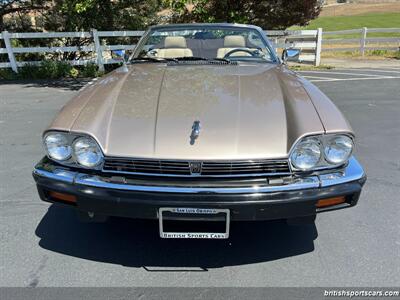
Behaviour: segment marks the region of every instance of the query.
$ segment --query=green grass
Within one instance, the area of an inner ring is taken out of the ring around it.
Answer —
[[[372,13],[363,15],[341,16],[332,16],[320,17],[310,22],[309,26],[302,27],[294,26],[289,29],[312,29],[323,28],[323,31],[337,31],[351,29],[356,29],[364,27],[375,28],[400,28],[400,13]],[[400,33],[369,33],[367,37],[398,37]],[[352,38],[356,38],[360,37],[360,34],[349,34],[337,36],[335,35],[326,36],[326,38],[337,38],[341,37]]]
[[[355,58],[360,59],[358,58],[371,59],[383,59],[387,58],[394,59],[400,59],[400,51],[380,50],[366,50],[365,53],[364,57],[361,57],[361,55],[360,51],[339,51],[323,52],[322,54],[322,58],[336,58],[340,57],[347,58]]]

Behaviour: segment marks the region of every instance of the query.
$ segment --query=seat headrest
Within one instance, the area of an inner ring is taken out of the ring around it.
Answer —
[[[187,48],[186,38],[179,36],[168,36],[170,37],[166,37],[164,41],[164,48]]]
[[[245,47],[246,43],[245,44],[245,39],[243,36],[239,35],[229,35],[224,37],[224,47]]]

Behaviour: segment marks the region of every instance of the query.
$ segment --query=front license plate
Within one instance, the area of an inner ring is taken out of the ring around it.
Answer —
[[[181,208],[166,207],[162,208],[159,208],[159,229],[161,238],[169,238],[196,239],[227,239],[229,236],[230,220],[230,216],[229,209],[218,209],[196,208]],[[224,223],[224,232],[185,232],[169,231],[165,231],[164,223],[166,214],[172,215],[176,221],[183,220],[199,220],[202,222],[214,222],[213,219],[220,221],[221,219]]]

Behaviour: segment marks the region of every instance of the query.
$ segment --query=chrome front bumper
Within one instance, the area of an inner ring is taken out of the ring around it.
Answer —
[[[198,185],[178,183],[172,184],[167,182],[163,183],[155,183],[150,179],[144,183],[143,181],[137,182],[133,180],[127,180],[123,177],[115,177],[87,174],[74,171],[53,164],[39,163],[35,168],[33,172],[34,177],[39,177],[75,185],[114,190],[121,190],[139,192],[175,193],[184,194],[242,194],[269,193],[301,190],[322,188],[363,180],[366,176],[363,168],[353,156],[345,168],[338,170],[321,172],[304,176],[295,176],[288,178],[281,182],[275,183],[266,181],[263,183],[256,182],[235,186],[221,184],[217,186]]]
[[[188,179],[182,180],[171,178],[139,178],[109,175],[105,173],[89,174],[59,166],[45,158],[34,168],[33,174],[40,197],[43,201],[52,202],[59,202],[75,206],[79,211],[92,212],[97,215],[114,216],[148,219],[158,219],[159,208],[172,207],[185,208],[224,209],[230,211],[231,220],[253,220],[290,219],[313,216],[319,212],[344,208],[356,205],[366,178],[363,170],[355,158],[351,158],[348,165],[340,170],[322,172],[301,176],[273,179],[272,178],[215,180],[197,177],[192,180]],[[331,197],[345,197],[344,203],[325,208],[317,208],[316,203],[321,199],[333,198]],[[54,192],[72,197],[74,202],[65,203],[54,197]]]

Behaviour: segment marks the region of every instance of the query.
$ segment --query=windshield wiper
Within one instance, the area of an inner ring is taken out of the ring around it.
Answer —
[[[182,57],[176,57],[174,58],[178,61],[207,61],[208,59],[203,57],[191,56],[186,56]]]
[[[226,58],[214,58],[209,60],[219,61],[228,62],[226,63],[231,63],[232,61]]]
[[[174,58],[178,61],[214,61],[220,61],[228,63],[228,64],[233,62],[232,61],[226,58],[209,58],[194,56],[189,56],[185,57],[176,57]]]
[[[133,61],[143,61],[160,62],[168,62],[172,61],[176,62],[179,61],[175,58],[167,58],[149,57],[137,57],[130,60]]]

